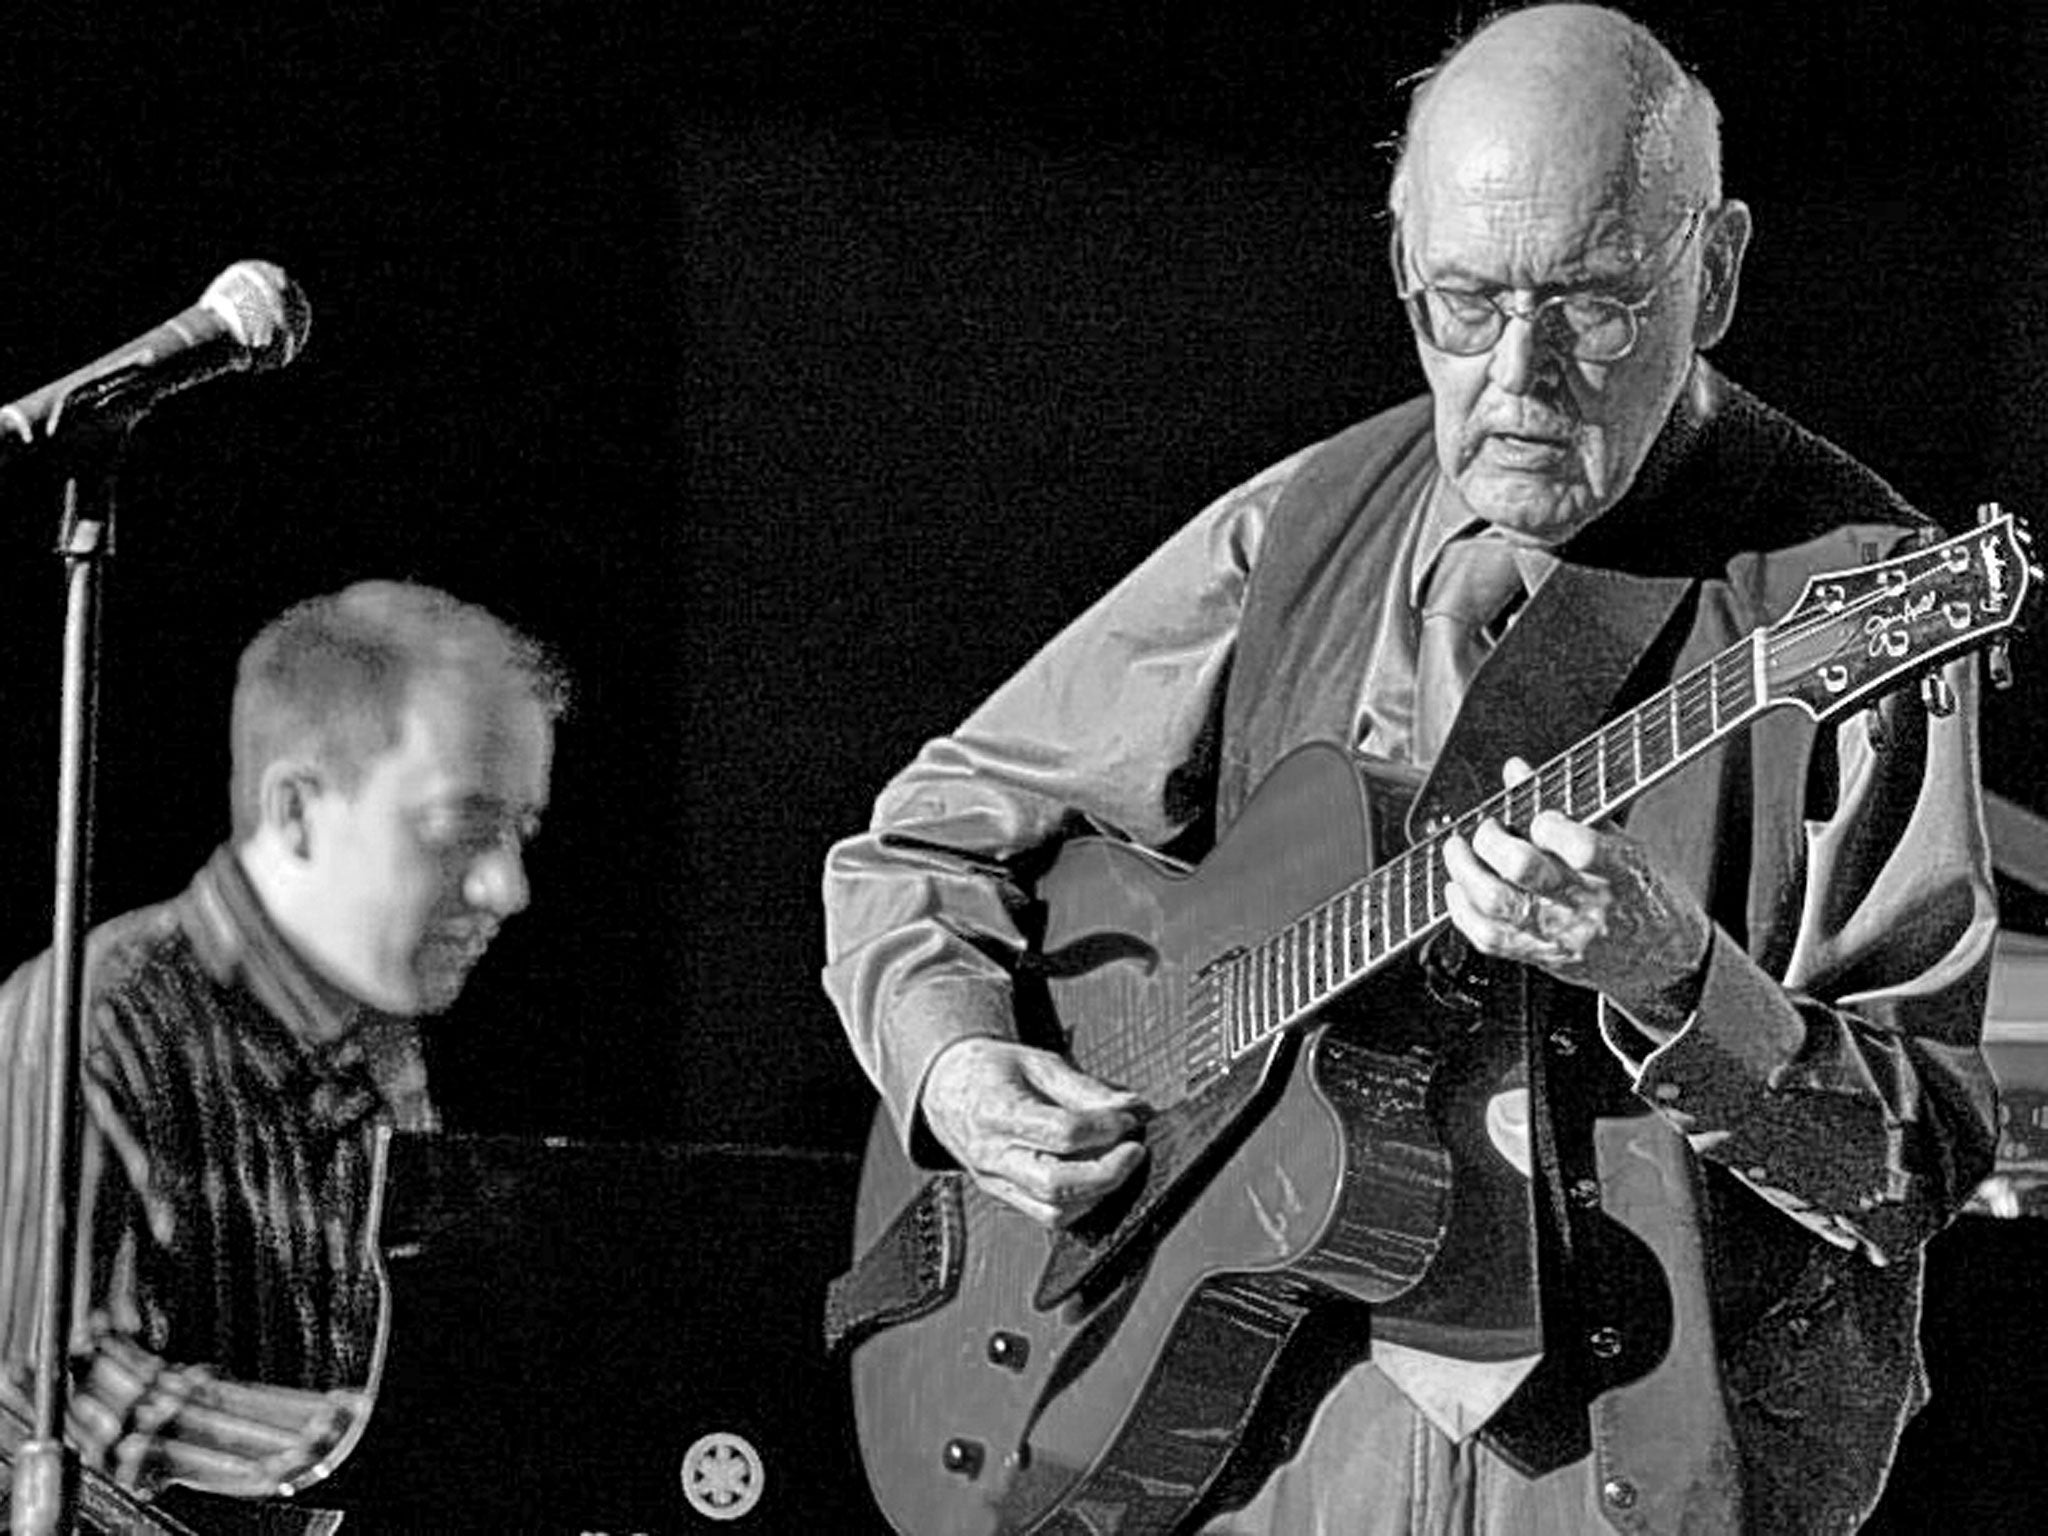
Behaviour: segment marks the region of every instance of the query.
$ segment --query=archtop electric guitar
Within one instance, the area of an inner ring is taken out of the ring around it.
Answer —
[[[1513,1173],[1485,1136],[1486,1098],[1432,1087],[1447,1050],[1412,989],[1421,968],[1390,966],[1447,923],[1442,842],[1490,817],[1522,829],[1544,808],[1599,821],[1770,709],[1793,706],[1824,722],[1919,677],[1939,710],[1939,663],[1989,647],[1994,681],[2005,681],[2004,645],[2037,572],[2025,530],[1990,506],[1973,530],[1883,561],[1815,578],[1783,619],[1746,637],[1448,825],[1395,854],[1398,801],[1336,746],[1306,746],[1282,760],[1207,858],[1192,870],[1107,838],[1068,843],[1040,883],[1046,931],[1019,978],[1020,1014],[1035,994],[1078,1067],[1137,1091],[1152,1107],[1146,1163],[1125,1187],[1072,1228],[1043,1228],[956,1173],[932,1175],[909,1165],[885,1116],[876,1119],[857,1214],[856,1267],[833,1288],[827,1334],[850,1347],[859,1441],[878,1505],[909,1536],[1168,1531],[1224,1491],[1247,1491],[1287,1452],[1308,1408],[1367,1345],[1347,1316],[1371,1308],[1373,1332],[1474,1361],[1526,1348],[1514,1317],[1489,1318],[1484,1284],[1454,1297],[1462,1261],[1487,1252],[1485,1226]],[[1616,1383],[1648,1373],[1664,1351],[1661,1337],[1610,1362]],[[1326,1005],[1374,975],[1366,1004],[1333,1025]]]

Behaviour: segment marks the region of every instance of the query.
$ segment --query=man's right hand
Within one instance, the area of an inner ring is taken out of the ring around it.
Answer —
[[[929,1070],[920,1100],[923,1116],[936,1138],[985,1191],[1047,1225],[1063,1225],[1077,1218],[1130,1175],[1146,1155],[1143,1145],[1135,1139],[1145,1108],[1138,1097],[1081,1072],[1052,1052],[997,1038],[977,1037],[955,1042],[940,1053]]]

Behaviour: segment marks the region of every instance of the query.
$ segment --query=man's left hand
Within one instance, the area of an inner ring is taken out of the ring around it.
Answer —
[[[1493,957],[1534,965],[1563,981],[1596,989],[1627,1011],[1637,1023],[1659,1033],[1678,1029],[1696,1004],[1712,932],[1711,922],[1690,891],[1659,869],[1640,842],[1611,827],[1593,827],[1548,809],[1538,813],[1523,837],[1488,817],[1469,840],[1453,834],[1444,844],[1443,859],[1451,879],[1446,898],[1452,922],[1475,948]],[[1511,787],[1532,772],[1526,763],[1512,758],[1503,773]]]

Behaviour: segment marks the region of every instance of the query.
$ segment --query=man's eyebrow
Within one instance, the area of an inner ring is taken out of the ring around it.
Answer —
[[[537,826],[546,808],[545,802],[537,804],[519,797],[493,793],[482,789],[467,789],[454,792],[434,802],[436,807],[469,816],[515,821],[523,827]]]
[[[1500,283],[1458,263],[1450,262],[1441,267],[1435,275],[1429,275],[1421,263],[1417,264],[1418,274],[1424,276],[1426,281],[1435,286],[1442,286],[1446,281],[1461,282],[1475,288],[1498,288],[1505,289],[1508,285]]]
[[[1580,270],[1571,276],[1531,285],[1529,291],[1540,294],[1595,293],[1625,293],[1630,290],[1631,280],[1640,276],[1640,268],[1610,274]],[[1449,263],[1434,276],[1417,270],[1426,286],[1474,293],[1514,291],[1516,285],[1502,282],[1456,263]]]

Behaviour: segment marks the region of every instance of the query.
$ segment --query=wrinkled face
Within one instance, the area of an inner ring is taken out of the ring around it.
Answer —
[[[1575,359],[1563,327],[1510,317],[1492,349],[1469,358],[1449,355],[1418,339],[1418,352],[1434,401],[1435,439],[1441,469],[1476,515],[1545,543],[1561,542],[1600,515],[1627,491],[1681,388],[1693,358],[1702,239],[1687,239],[1688,207],[1675,196],[1637,193],[1566,133],[1552,146],[1475,134],[1465,134],[1450,153],[1420,155],[1398,249],[1402,286],[1420,283],[1501,298],[1522,314],[1555,294],[1591,291],[1632,302],[1647,296],[1634,349],[1618,362],[1592,363]]]
[[[528,904],[523,845],[536,832],[548,791],[552,730],[540,705],[506,691],[493,698],[476,697],[450,685],[416,689],[397,744],[369,763],[352,794],[331,787],[313,796],[307,806],[314,948],[335,980],[364,1003],[405,1015],[436,1012],[452,1004],[502,922]]]

